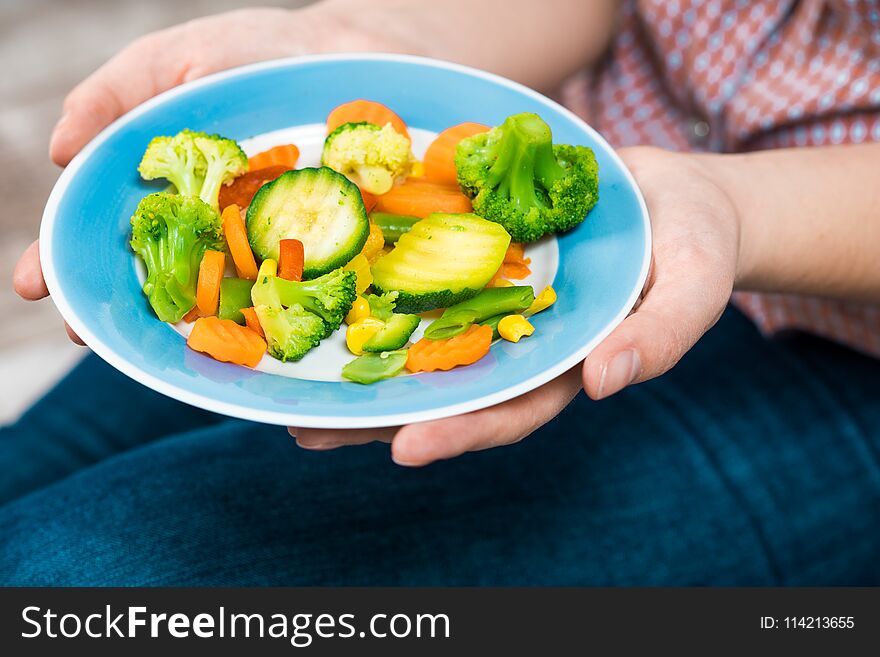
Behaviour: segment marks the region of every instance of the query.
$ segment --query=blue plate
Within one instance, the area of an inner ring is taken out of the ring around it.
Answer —
[[[650,258],[650,226],[646,207],[631,175],[605,141],[572,113],[532,90],[499,77],[457,65],[408,56],[370,54],[306,57],[273,61],[235,69],[187,84],[154,98],[118,120],[90,143],[63,172],[46,205],[41,231],[41,256],[47,284],[61,315],[98,355],[133,379],[178,400],[216,412],[260,422],[303,427],[345,428],[391,426],[449,416],[493,405],[532,390],[577,364],[629,314],[645,282]],[[154,317],[141,292],[133,255],[128,247],[129,218],[141,197],[157,188],[138,179],[137,166],[148,141],[155,135],[173,134],[185,127],[217,133],[239,140],[290,127],[323,122],[331,107],[361,96],[379,101],[394,109],[409,126],[435,132],[467,120],[495,126],[511,113],[536,111],[550,124],[556,142],[588,145],[594,150],[600,167],[600,201],[582,225],[557,239],[559,264],[552,282],[560,298],[552,308],[534,317],[536,335],[517,344],[499,343],[476,365],[451,371],[400,377],[365,387],[351,382],[303,380],[221,363],[189,350],[180,334]]]

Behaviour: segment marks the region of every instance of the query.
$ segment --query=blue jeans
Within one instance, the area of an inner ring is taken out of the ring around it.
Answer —
[[[190,408],[138,386],[91,355],[37,405],[0,435],[0,583],[25,585],[773,585],[880,584],[880,362],[819,339],[797,334],[765,340],[741,314],[730,308],[720,322],[670,374],[597,404],[581,394],[557,419],[518,445],[468,455],[419,470],[392,465],[385,444],[313,453],[298,449],[283,429],[232,420]]]

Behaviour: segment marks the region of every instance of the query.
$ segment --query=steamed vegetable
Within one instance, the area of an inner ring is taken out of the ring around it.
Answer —
[[[257,265],[247,237],[246,228],[237,204],[232,204],[224,208],[221,217],[226,241],[237,273],[240,278],[255,280],[257,273]]]
[[[402,236],[393,250],[375,263],[372,268],[373,285],[379,293],[398,291],[397,310],[410,313],[450,306],[473,296],[487,284],[502,263],[510,238],[501,226],[472,214],[447,214],[435,213],[414,225],[410,231]]]
[[[425,178],[434,182],[451,185],[457,185],[457,174],[454,161],[457,146],[462,139],[490,130],[489,126],[477,123],[465,122],[443,130],[428,147],[423,160]]]
[[[527,317],[531,316],[548,308],[555,303],[557,299],[557,295],[552,286],[548,285],[538,294],[530,306],[525,310],[524,315]]]
[[[265,331],[266,327],[259,312],[259,305],[281,305],[285,307],[298,306],[320,318],[325,325],[319,337],[323,338],[339,328],[357,295],[355,289],[355,273],[338,269],[313,280],[302,282],[283,279],[277,275],[277,266],[273,261],[269,260],[264,262],[256,284],[252,291],[252,299]],[[276,270],[271,272],[266,262],[273,263],[271,267]]]
[[[396,243],[403,234],[409,232],[413,225],[422,219],[421,218],[409,215],[399,215],[382,212],[372,212],[370,215],[370,221],[380,229],[387,244],[391,244]]]
[[[251,156],[248,161],[250,170],[252,171],[272,167],[284,167],[289,170],[294,169],[299,158],[300,152],[297,146],[293,144],[283,144],[271,148]]]
[[[220,294],[220,287],[225,268],[225,255],[222,251],[206,250],[201,261],[197,280],[196,303],[201,316],[211,316],[217,314]]]
[[[393,313],[385,322],[383,327],[369,338],[362,346],[363,352],[381,352],[397,350],[405,346],[412,334],[420,324],[421,318],[414,314],[401,314]]]
[[[143,258],[147,272],[143,290],[160,320],[173,323],[178,322],[196,303],[196,290],[199,266],[206,249],[219,251],[225,248],[220,219],[216,211],[197,197],[183,196],[161,192],[149,195],[141,201],[131,219],[132,235],[130,243],[133,250]]]
[[[384,194],[390,190],[395,183],[404,179],[408,174],[414,159],[410,149],[410,141],[394,130],[390,124],[383,127],[370,123],[344,123],[329,134],[324,143],[321,164],[343,174],[357,184],[359,188],[373,194]]]
[[[364,344],[385,327],[385,323],[373,317],[367,316],[356,321],[348,326],[345,337],[346,341],[346,345],[350,352],[355,355],[360,355],[364,353]]]
[[[247,211],[247,230],[253,251],[259,258],[277,260],[279,256],[279,244],[281,239],[297,239],[303,243],[305,255],[303,277],[307,279],[319,276],[346,264],[361,251],[369,233],[369,224],[360,193],[357,187],[343,175],[327,167],[299,169],[287,172],[261,188],[254,197]]]
[[[199,197],[214,208],[218,209],[218,196],[220,187],[248,170],[247,157],[235,141],[219,136],[188,130],[184,130],[172,137],[156,137],[149,143],[138,169],[144,180],[165,179],[172,183],[179,194]]]
[[[265,184],[275,179],[293,167],[284,166],[273,166],[249,171],[237,177],[229,184],[221,187],[218,199],[220,211],[233,204],[245,209],[250,204],[257,191]]]
[[[279,277],[287,280],[298,281],[302,280],[304,264],[304,247],[301,241],[294,239],[284,239],[280,241],[279,249],[278,272]]]
[[[253,331],[230,320],[224,320],[213,316],[200,318],[194,324],[186,344],[192,349],[206,353],[216,360],[252,367],[257,365],[266,351],[266,341],[259,335]]]
[[[251,292],[255,312],[266,338],[269,354],[275,358],[284,361],[299,361],[327,335],[327,326],[322,318],[306,310],[302,305],[296,304],[286,306],[282,302],[277,283],[284,280],[276,277],[277,265],[274,260],[266,260],[261,265],[257,280]]]
[[[455,161],[458,181],[462,189],[473,201],[474,212],[505,227],[516,242],[532,242],[547,234],[568,230],[580,223],[598,200],[598,168],[592,150],[584,146],[553,145],[550,127],[537,114],[523,113],[508,117],[502,125],[463,140],[458,145]]]
[[[391,317],[396,306],[397,299],[400,294],[396,291],[392,291],[381,295],[369,294],[365,297],[368,303],[370,315],[384,321],[388,321]]]
[[[467,213],[472,211],[472,205],[470,199],[464,195],[457,185],[440,184],[420,179],[410,178],[403,183],[393,188],[387,193],[379,197],[375,206],[376,211],[401,215],[409,215],[423,218],[434,212],[449,213]]]
[[[330,133],[345,123],[366,122],[384,127],[387,123],[400,134],[409,139],[406,125],[400,117],[388,107],[375,101],[357,99],[338,106],[331,111],[327,118],[327,132]]]
[[[246,319],[243,310],[252,307],[251,291],[255,281],[245,279],[228,277],[230,278],[223,278],[220,284],[219,305],[218,318],[223,319],[229,319],[239,324],[246,324]]]
[[[501,338],[514,343],[518,342],[523,337],[531,336],[535,330],[534,326],[521,314],[515,314],[503,317],[499,322],[497,326],[497,330]]]
[[[346,364],[342,370],[342,377],[361,384],[369,384],[395,376],[405,368],[407,361],[407,350],[397,350],[378,353],[371,353],[363,355]]]
[[[461,365],[469,365],[479,360],[488,353],[491,345],[493,332],[490,327],[473,325],[466,332],[451,338],[443,340],[431,340],[424,337],[409,348],[406,368],[411,372],[443,370],[448,370]]]
[[[265,334],[254,309],[252,306],[243,308],[240,311],[244,318],[246,326],[264,338],[265,338]]]
[[[447,308],[442,315],[425,329],[425,337],[431,339],[445,339],[463,333],[474,324],[479,324],[495,316],[522,313],[536,300],[531,286],[512,286],[497,288],[487,288],[472,298]]]

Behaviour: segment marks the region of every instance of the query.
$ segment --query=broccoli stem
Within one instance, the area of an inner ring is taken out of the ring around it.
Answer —
[[[495,148],[495,161],[488,173],[487,184],[512,201],[520,211],[527,212],[531,207],[549,208],[546,193],[554,183],[565,175],[565,170],[558,162],[553,151],[551,129],[537,114],[521,113],[507,118],[501,128],[501,136]]]

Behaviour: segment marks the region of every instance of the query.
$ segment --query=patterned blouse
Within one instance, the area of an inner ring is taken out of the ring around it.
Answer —
[[[563,91],[563,101],[604,135],[615,147],[648,144],[669,149],[727,152],[852,143],[880,142],[880,0],[624,0],[615,39],[600,65],[573,78]],[[807,330],[880,356],[880,306],[787,295],[736,293],[734,300],[766,333],[788,328]]]

